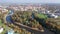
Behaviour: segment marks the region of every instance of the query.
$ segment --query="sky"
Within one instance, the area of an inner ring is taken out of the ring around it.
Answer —
[[[0,0],[0,3],[60,3],[60,0]]]

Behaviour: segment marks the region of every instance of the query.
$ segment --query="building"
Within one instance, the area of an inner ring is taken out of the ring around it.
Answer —
[[[12,29],[8,31],[7,34],[14,34],[14,30]]]
[[[0,28],[0,34],[2,33],[4,29],[1,27]]]
[[[58,18],[58,15],[52,14],[48,14],[46,15],[50,18]]]
[[[2,12],[3,13],[5,13],[9,11],[7,9],[3,9]]]
[[[58,15],[52,14],[51,16],[55,18],[58,18]]]

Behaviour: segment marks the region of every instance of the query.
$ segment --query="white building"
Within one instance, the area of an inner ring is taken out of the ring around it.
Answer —
[[[5,13],[9,11],[6,9],[2,9],[2,13]]]
[[[0,34],[3,32],[3,28],[1,26],[0,29]]]
[[[53,14],[51,14],[52,17],[57,18],[58,18],[58,16]]]

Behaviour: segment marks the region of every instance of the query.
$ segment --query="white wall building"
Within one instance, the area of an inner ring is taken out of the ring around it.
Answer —
[[[58,18],[58,16],[53,14],[51,16],[55,18]]]
[[[1,26],[0,29],[0,34],[3,32],[3,28]]]

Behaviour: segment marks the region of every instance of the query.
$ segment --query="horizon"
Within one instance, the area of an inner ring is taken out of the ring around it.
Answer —
[[[16,4],[23,3],[32,3],[30,4],[37,3],[41,3],[39,4],[44,3],[42,4],[47,3],[60,3],[60,0],[0,0],[0,3],[7,3],[11,4],[16,3]]]

